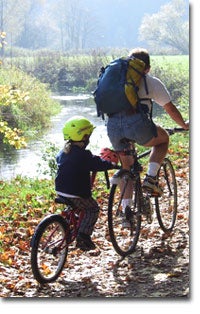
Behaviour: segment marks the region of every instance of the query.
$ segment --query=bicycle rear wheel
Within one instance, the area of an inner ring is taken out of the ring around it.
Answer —
[[[157,217],[160,226],[164,232],[171,232],[174,226],[176,220],[177,210],[177,186],[175,174],[172,164],[168,158],[165,158],[160,168],[158,175],[159,185],[162,189],[163,190],[163,194],[159,197],[155,197],[155,201]]]
[[[56,280],[60,274],[64,266],[68,251],[68,245],[66,237],[67,231],[67,226],[66,222],[62,216],[54,214],[47,217],[38,225],[32,239],[31,244],[32,248],[31,253],[31,265],[33,274],[36,280],[41,284],[48,283],[52,282]]]
[[[112,185],[109,198],[108,213],[108,223],[110,238],[114,248],[117,253],[123,257],[124,257],[134,252],[139,237],[141,224],[141,209],[139,193],[139,183],[136,183],[129,172],[127,170],[120,178],[118,183]],[[133,187],[132,205],[127,207],[123,213],[122,206],[122,200],[130,183]],[[124,221],[124,217],[125,219],[125,224]]]

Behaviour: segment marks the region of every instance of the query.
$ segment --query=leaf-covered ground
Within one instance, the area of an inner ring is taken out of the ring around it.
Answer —
[[[11,297],[24,297],[31,298],[42,297],[97,298],[101,297],[144,298],[154,298],[189,297],[189,182],[189,170],[188,159],[184,158],[178,166],[176,173],[178,185],[178,212],[176,224],[174,230],[170,236],[166,237],[159,227],[155,216],[152,224],[148,224],[143,220],[141,235],[138,243],[136,252],[125,259],[121,259],[114,250],[109,239],[107,224],[107,196],[104,191],[99,199],[102,210],[93,235],[93,238],[97,246],[97,251],[84,253],[72,247],[70,250],[65,267],[61,275],[55,283],[40,286],[34,279],[32,275],[30,263],[30,250],[29,243],[35,227],[39,220],[35,212],[35,216],[28,220],[25,227],[19,227],[19,218],[11,225],[5,221],[0,224],[0,237],[1,245],[4,249],[0,252],[0,297],[6,298]],[[22,215],[21,219],[25,219]]]

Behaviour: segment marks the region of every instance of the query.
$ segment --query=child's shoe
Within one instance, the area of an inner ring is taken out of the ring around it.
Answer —
[[[90,235],[85,234],[83,233],[79,233],[77,237],[77,242],[76,247],[79,248],[84,251],[94,250],[96,247],[94,243],[92,241]]]

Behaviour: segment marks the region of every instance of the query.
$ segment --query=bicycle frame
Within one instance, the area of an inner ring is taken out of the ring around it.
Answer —
[[[67,207],[61,212],[60,216],[62,216],[65,221],[67,227],[69,227],[69,229],[67,228],[65,236],[62,240],[61,244],[60,245],[60,249],[63,249],[62,244],[63,243],[67,240],[67,246],[74,241],[76,237],[82,220],[84,216],[84,211],[82,210],[75,209],[71,207],[72,206],[70,202],[70,208],[69,205],[63,202],[64,201],[59,201],[59,198],[56,198],[55,201],[56,203],[65,204]],[[52,236],[57,230],[58,227],[52,231],[52,232],[46,242],[48,243],[49,240]],[[45,217],[39,224],[37,227],[36,231],[39,229],[40,226],[47,217]],[[33,245],[34,241],[34,235],[31,241],[31,246]],[[59,242],[59,241],[60,240],[56,241]],[[50,214],[49,217],[51,216]],[[45,249],[45,244],[44,247]],[[36,232],[35,233],[36,236]]]
[[[70,236],[68,242],[69,244],[73,242],[76,239],[79,227],[85,214],[84,210],[80,210],[72,208],[67,208],[62,211],[61,215],[66,221],[66,223],[69,227],[69,234]]]

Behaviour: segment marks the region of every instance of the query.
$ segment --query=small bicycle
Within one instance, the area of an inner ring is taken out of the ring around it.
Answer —
[[[163,192],[161,196],[154,195],[147,191],[143,191],[141,180],[141,173],[143,170],[142,166],[139,162],[139,160],[150,154],[151,150],[146,151],[138,155],[133,144],[131,149],[125,152],[128,155],[132,155],[134,159],[134,163],[129,171],[127,170],[121,169],[116,172],[111,180],[111,187],[108,206],[108,222],[110,238],[114,248],[120,256],[124,257],[134,252],[139,238],[141,228],[142,216],[146,217],[148,223],[151,223],[153,218],[153,207],[155,207],[158,221],[161,228],[165,233],[170,233],[174,226],[177,214],[177,186],[175,174],[172,163],[169,158],[165,158],[158,172],[158,182]],[[127,187],[131,185],[133,189],[132,202],[132,206],[127,206],[123,212],[122,207],[122,203]],[[166,129],[170,135],[179,132],[186,131],[181,128],[175,128],[173,129]],[[125,225],[122,223],[124,216],[127,222]],[[125,139],[127,143],[131,143],[131,140]]]
[[[38,225],[31,240],[31,266],[33,274],[35,278],[38,282],[42,284],[49,283],[54,281],[58,278],[62,271],[64,267],[68,253],[69,245],[73,243],[77,236],[79,227],[84,216],[84,210],[81,210],[75,207],[73,203],[67,198],[59,197],[55,197],[55,203],[62,204],[65,206],[61,214],[52,214],[44,218]],[[105,171],[105,176],[107,184],[107,188],[109,188],[109,180],[107,171]],[[97,173],[93,173],[91,180],[91,184],[93,184]]]

